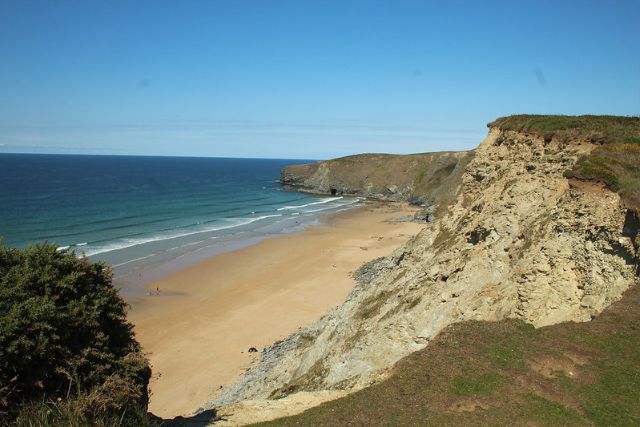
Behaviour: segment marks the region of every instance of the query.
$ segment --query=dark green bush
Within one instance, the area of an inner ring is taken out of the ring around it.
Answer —
[[[31,246],[25,250],[3,247],[0,243],[0,414],[6,419],[15,419],[16,415],[30,406],[56,402],[74,401],[76,410],[87,419],[108,413],[122,414],[145,411],[148,399],[147,389],[150,373],[148,363],[134,337],[131,324],[126,321],[126,305],[113,286],[111,271],[105,264],[89,262],[87,258],[77,258],[72,252],[57,251],[55,245],[45,244]]]

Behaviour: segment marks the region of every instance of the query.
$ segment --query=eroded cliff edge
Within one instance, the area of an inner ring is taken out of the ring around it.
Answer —
[[[464,165],[458,163],[459,177],[448,186],[455,189],[456,196],[442,213],[411,241],[388,257],[368,266],[372,280],[357,286],[344,303],[307,328],[266,350],[259,364],[238,383],[225,391],[212,406],[247,399],[280,397],[297,391],[348,390],[366,386],[381,376],[399,359],[425,346],[441,330],[452,323],[469,320],[521,319],[538,327],[565,321],[588,321],[614,301],[636,280],[637,213],[622,206],[619,195],[596,183],[571,180],[565,177],[581,156],[598,147],[587,140],[566,141],[502,129],[494,124],[486,138]]]

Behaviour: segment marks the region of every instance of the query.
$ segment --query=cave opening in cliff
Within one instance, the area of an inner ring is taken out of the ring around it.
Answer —
[[[332,188],[331,190],[330,188],[330,192],[332,196],[336,196],[337,194],[337,189]]]

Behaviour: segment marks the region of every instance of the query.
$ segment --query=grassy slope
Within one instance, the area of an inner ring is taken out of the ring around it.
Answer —
[[[541,136],[548,140],[552,138],[568,142],[575,140],[585,140],[600,144],[591,154],[580,160],[574,169],[569,174],[582,179],[591,179],[603,182],[613,190],[619,192],[627,207],[640,210],[640,117],[598,116],[551,116],[517,115],[498,119],[489,125],[505,130],[524,132]]]
[[[566,323],[538,329],[517,321],[483,322],[467,322],[450,326],[426,348],[403,359],[395,366],[393,375],[387,380],[346,397],[309,410],[297,416],[277,420],[266,424],[275,426],[296,425],[525,425],[640,425],[640,286],[635,286],[599,317],[588,323]]]

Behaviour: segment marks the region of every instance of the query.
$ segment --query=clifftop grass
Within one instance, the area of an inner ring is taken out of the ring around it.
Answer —
[[[640,211],[640,117],[598,116],[515,115],[497,119],[487,126],[509,131],[522,132],[542,137],[547,141],[556,140],[566,143],[577,141],[586,141],[600,145],[588,155],[581,158],[572,170],[567,172],[567,176],[585,180],[592,180],[602,182],[614,191],[618,192],[627,207]]]
[[[547,115],[514,115],[500,118],[488,124],[489,127],[496,127],[500,129],[532,134],[549,139],[558,139],[564,142],[575,140],[587,140],[594,143],[603,144],[640,144],[640,117],[606,116],[585,115],[581,116]]]

